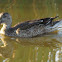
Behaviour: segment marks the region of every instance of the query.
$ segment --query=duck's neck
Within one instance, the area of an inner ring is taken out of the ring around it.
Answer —
[[[0,31],[1,34],[5,34],[5,31],[9,29],[11,26],[10,24],[6,25],[7,24],[3,24],[3,26]]]

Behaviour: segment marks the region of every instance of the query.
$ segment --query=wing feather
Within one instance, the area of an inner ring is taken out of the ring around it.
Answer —
[[[15,30],[19,28],[22,30],[25,30],[30,28],[36,25],[43,24],[41,25],[45,25],[52,24],[52,19],[53,21],[56,17],[57,19],[57,16],[53,18],[47,18],[35,20],[23,22],[24,23],[20,23],[14,26],[13,29],[15,29]]]

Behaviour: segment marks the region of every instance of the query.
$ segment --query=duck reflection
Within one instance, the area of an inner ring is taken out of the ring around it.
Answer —
[[[53,39],[53,36],[46,36],[42,37],[30,38],[16,38],[4,36],[2,34],[1,39],[1,43],[3,43],[3,45],[0,45],[0,55],[3,59],[3,57],[5,58],[3,60],[4,60],[7,59],[7,60],[8,61],[10,59],[10,61],[11,62],[18,62],[16,61],[21,62],[19,61],[23,62],[27,62],[31,61],[32,62],[37,62],[35,61],[39,62],[42,61],[40,62],[44,61],[43,62],[47,61],[51,61],[55,62],[56,61],[60,61],[61,62],[62,61],[61,57],[62,58],[61,54],[62,52],[62,44],[61,39],[57,39],[62,37],[56,37],[55,39],[55,35]],[[1,59],[0,61],[2,62],[2,61]],[[8,59],[6,58],[9,58],[9,59]]]
[[[1,59],[0,57],[0,62],[2,62],[3,59],[3,62],[8,61],[9,61],[9,58],[14,58],[14,53],[16,49],[16,45],[15,47],[16,44],[15,43],[11,41],[11,39],[8,39],[10,38],[3,36],[5,35],[0,35],[2,36],[0,40],[0,53]],[[10,42],[8,41],[10,40]]]

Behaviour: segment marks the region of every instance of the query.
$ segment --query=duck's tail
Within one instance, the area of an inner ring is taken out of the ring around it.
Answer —
[[[53,20],[59,17],[60,16],[56,16],[53,18],[51,18],[51,25],[55,25],[54,24]]]
[[[52,21],[60,16],[54,16],[56,17],[51,17],[50,20]]]

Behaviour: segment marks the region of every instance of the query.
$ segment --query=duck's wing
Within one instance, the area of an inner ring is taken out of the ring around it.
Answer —
[[[14,29],[15,30],[19,28],[22,30],[27,29],[28,25],[29,25],[29,21],[27,21],[25,22],[19,23],[13,27]]]
[[[21,30],[25,30],[30,28],[36,25],[40,25],[38,24],[45,25],[52,24],[52,20],[56,18],[58,17],[56,17],[54,18],[47,18],[35,20],[31,21],[27,21],[22,23],[20,23],[14,26],[13,28],[16,29],[20,28]]]

